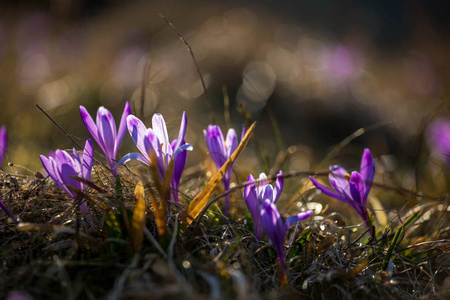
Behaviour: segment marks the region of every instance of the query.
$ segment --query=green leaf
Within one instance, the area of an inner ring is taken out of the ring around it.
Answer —
[[[306,247],[306,245],[311,235],[312,231],[310,227],[309,227],[305,229],[304,229],[300,236],[297,240],[297,244],[302,247]]]
[[[400,241],[400,237],[403,230],[403,226],[397,230],[397,231],[386,254],[382,268],[384,270],[388,269],[387,268],[393,252]]]
[[[301,254],[302,252],[307,246],[308,241],[311,235],[312,231],[310,227],[309,227],[305,229],[304,229],[297,240],[295,242],[293,246],[289,252],[287,257],[287,261]]]

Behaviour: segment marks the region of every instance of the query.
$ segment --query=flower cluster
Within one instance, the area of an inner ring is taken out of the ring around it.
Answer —
[[[173,200],[178,201],[178,190],[181,177],[187,158],[186,150],[192,150],[192,146],[184,141],[187,127],[187,120],[185,112],[183,115],[178,138],[170,142],[168,138],[167,129],[163,116],[159,114],[154,115],[152,121],[153,128],[148,128],[138,118],[131,114],[129,103],[127,101],[122,115],[118,131],[112,115],[106,108],[100,107],[97,112],[96,124],[85,108],[80,105],[80,113],[83,121],[94,139],[103,151],[114,175],[117,175],[116,167],[130,160],[135,159],[151,165],[150,155],[152,151],[156,158],[156,166],[161,179],[165,177],[166,167],[173,158],[174,166],[171,182]],[[50,153],[48,157],[41,155],[42,164],[51,178],[74,199],[89,222],[93,225],[86,202],[79,199],[79,192],[86,188],[85,184],[74,177],[78,177],[88,180],[92,170],[94,153],[91,139],[88,138],[81,158],[76,150],[72,150],[72,155],[65,151],[59,149],[54,153]],[[130,153],[126,155],[116,164],[117,151],[125,133],[127,128],[140,153]]]
[[[80,113],[83,121],[94,139],[103,151],[113,174],[117,175],[116,167],[130,160],[135,159],[151,165],[150,153],[153,152],[156,158],[156,165],[160,178],[164,178],[167,166],[174,159],[174,167],[171,182],[173,200],[178,201],[178,190],[181,177],[187,158],[186,150],[192,150],[192,146],[184,141],[187,127],[187,120],[185,112],[183,115],[178,138],[170,142],[168,138],[167,129],[163,116],[159,114],[154,115],[152,121],[153,128],[148,128],[138,118],[131,114],[129,103],[127,101],[122,115],[118,131],[112,115],[106,108],[100,107],[97,112],[96,124],[85,108],[80,105]],[[82,181],[75,179],[77,177],[89,180],[92,169],[94,155],[91,138],[86,141],[82,158],[74,148],[71,154],[59,149],[47,156],[40,155],[43,165],[50,177],[73,198],[89,222],[93,224],[86,202],[79,198],[79,193],[84,191],[86,186]],[[126,155],[116,164],[117,151],[125,133],[127,128],[140,153],[130,153]]]
[[[164,118],[161,114],[154,114],[152,118],[152,127],[148,129],[141,120],[132,114],[128,101],[124,108],[118,129],[110,111],[104,107],[98,108],[96,122],[92,118],[84,106],[80,106],[80,115],[87,129],[103,152],[113,175],[117,177],[117,167],[131,160],[137,160],[148,165],[154,165],[161,180],[165,179],[169,164],[174,164],[170,180],[171,194],[167,200],[179,201],[178,191],[182,174],[186,163],[188,150],[192,150],[192,146],[185,142],[187,127],[187,113],[183,112],[178,136],[170,142]],[[283,219],[276,205],[282,192],[284,184],[283,174],[281,170],[277,175],[274,188],[264,173],[260,173],[258,181],[250,174],[247,179],[243,194],[243,198],[252,218],[256,239],[261,241],[264,230],[275,249],[281,265],[285,270],[284,244],[287,232],[292,224],[304,220],[312,215],[312,211],[302,212]],[[53,181],[71,196],[91,226],[95,226],[83,196],[92,171],[94,159],[93,142],[88,138],[81,154],[74,148],[71,152],[58,149],[47,156],[40,155],[43,166]],[[340,166],[330,166],[329,181],[333,189],[326,187],[310,176],[310,179],[319,191],[349,205],[359,214],[373,237],[375,232],[370,219],[366,204],[375,173],[375,162],[369,149],[365,149],[362,156],[360,172],[354,171],[350,174]],[[229,129],[225,139],[219,126],[210,124],[203,132],[208,150],[218,170],[227,162],[238,147],[238,139],[234,129]],[[448,154],[450,147],[450,124],[438,121],[429,131],[430,140],[442,154]],[[117,153],[126,131],[127,129],[140,153],[129,153],[116,162]],[[6,127],[0,128],[0,166],[3,161],[7,144]],[[232,165],[222,177],[225,189],[229,191],[233,166]],[[0,206],[14,222],[18,222],[0,199]],[[225,200],[225,214],[228,215],[229,207],[229,194]],[[245,127],[242,132],[242,137],[245,132]]]

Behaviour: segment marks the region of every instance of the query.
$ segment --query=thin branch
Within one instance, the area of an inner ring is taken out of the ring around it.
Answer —
[[[199,68],[199,66],[196,59],[193,51],[190,45],[187,41],[168,19],[164,17],[160,12],[159,15],[174,31],[179,37],[180,39],[185,45],[192,58],[193,61],[196,67],[197,72],[200,78],[201,83],[205,97],[207,107],[209,112],[209,116],[212,123],[216,125],[214,113],[211,107],[209,98],[204,80]]]
[[[224,101],[224,116],[225,122],[228,128],[232,127],[231,126],[230,106],[230,101],[229,96],[226,85],[223,85],[222,88],[223,97]]]
[[[38,109],[43,113],[65,134],[65,136],[69,138],[79,149],[83,149],[83,147],[78,144],[68,132],[61,126],[47,113],[37,104],[35,104]]]
[[[151,66],[152,65],[148,62],[146,62],[143,68],[142,76],[141,91],[141,97],[140,116],[142,120],[144,117],[145,96],[146,87]]]
[[[251,81],[245,76],[243,76],[243,80],[247,82],[250,86],[256,93],[260,99],[261,103],[263,103],[267,113],[273,129],[279,150],[280,151],[281,151],[285,148],[278,122],[269,103],[268,98],[265,102],[264,98]]]

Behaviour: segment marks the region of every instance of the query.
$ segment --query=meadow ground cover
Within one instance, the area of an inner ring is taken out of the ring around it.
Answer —
[[[15,120],[0,128],[0,299],[265,299],[446,299],[450,296],[449,221],[450,113],[445,98],[445,67],[449,60],[439,60],[446,49],[432,42],[439,34],[427,34],[425,44],[416,31],[413,42],[397,54],[381,55],[370,42],[370,32],[349,34],[335,39],[285,21],[276,20],[252,7],[228,7],[214,17],[205,5],[195,7],[200,17],[188,19],[199,26],[185,37],[165,18],[156,27],[148,26],[148,11],[164,11],[164,4],[137,3],[135,9],[112,13],[97,23],[81,22],[82,26],[55,30],[57,22],[46,13],[34,12],[18,19],[16,29],[0,29],[0,65],[8,70],[16,58],[17,69],[0,73],[0,95],[9,99],[0,112],[0,117]],[[45,115],[30,117],[20,97],[36,100]],[[8,91],[11,75],[16,73],[20,92]],[[84,28],[98,25],[97,34],[89,38]],[[233,91],[225,86],[237,76],[240,83]],[[27,168],[20,166],[21,158],[33,154]],[[359,21],[362,9],[347,12]],[[369,19],[381,30],[374,10]],[[331,109],[346,117],[334,120]],[[118,51],[95,51],[93,45]],[[121,23],[129,18],[143,23]],[[4,48],[4,40],[16,44]],[[402,68],[393,64],[399,56]],[[17,111],[28,117],[17,118]],[[344,124],[350,118],[351,129]]]
[[[184,112],[177,140],[169,141],[164,118],[158,114],[153,116],[152,128],[148,128],[134,115],[125,116],[129,132],[141,153],[126,154],[116,165],[111,164],[123,134],[115,135],[112,117],[103,119],[99,113],[98,130],[89,130],[106,156],[94,153],[91,139],[86,140],[83,152],[58,150],[40,158],[49,176],[38,173],[32,177],[2,171],[1,258],[1,296],[8,299],[77,298],[148,299],[181,296],[189,298],[316,298],[329,297],[347,299],[362,297],[373,299],[386,298],[444,298],[448,292],[449,268],[448,207],[447,180],[442,182],[442,194],[428,195],[377,182],[375,174],[377,160],[367,148],[363,152],[360,171],[349,174],[342,166],[330,166],[331,173],[299,170],[266,176],[263,172],[256,181],[252,175],[245,175],[237,166],[246,162],[237,160],[240,153],[246,148],[255,128],[255,124],[249,127],[238,146],[234,130],[225,141],[218,127],[210,126],[204,133],[209,153],[216,166],[215,175],[209,178],[203,164],[184,171],[188,150],[196,151],[184,139],[188,123]],[[448,127],[440,121],[429,126],[429,147],[439,147],[431,168],[440,168],[447,163]],[[392,214],[386,211],[377,199],[393,193],[399,194],[414,204]],[[319,198],[326,203],[335,198],[356,212],[337,213],[325,208],[317,202]],[[295,196],[282,191],[286,181],[295,182]],[[2,149],[6,151],[6,129],[2,127]],[[323,184],[325,174],[329,177],[333,190]],[[229,185],[234,176],[236,180],[247,177],[241,184]],[[218,186],[224,178],[225,188]],[[227,213],[222,210],[228,204]]]

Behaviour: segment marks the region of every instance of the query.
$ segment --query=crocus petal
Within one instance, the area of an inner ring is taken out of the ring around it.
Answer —
[[[370,191],[375,173],[375,162],[371,154],[370,149],[366,148],[363,153],[361,161],[360,173],[365,183],[365,188],[366,186],[365,193],[363,199],[367,199],[367,197]],[[364,205],[365,207],[365,202]]]
[[[148,156],[150,159],[150,153],[154,153],[156,160],[157,167],[160,177],[163,178],[165,172],[167,161],[165,161],[166,157],[162,151],[161,143],[156,133],[150,128],[148,128],[146,134],[144,138],[144,142],[145,152]]]
[[[255,183],[245,186],[244,191],[244,200],[252,218],[255,232],[255,235],[258,240],[261,240],[262,234],[262,226],[260,214],[259,209],[259,204]],[[250,174],[248,177],[247,182],[254,182],[254,177]]]
[[[330,167],[331,174],[329,174],[329,179],[330,183],[336,191],[345,195],[346,197],[351,198],[350,193],[350,191],[347,177],[349,174],[345,169],[337,165],[335,165]]]
[[[328,196],[348,204],[355,208],[358,211],[357,206],[358,207],[354,201],[350,198],[345,197],[345,195],[332,190],[330,188],[326,187],[310,176],[309,178],[313,183],[317,189],[318,189],[324,194]]]
[[[146,151],[144,144],[144,139],[147,132],[147,128],[140,119],[139,119],[133,115],[129,115],[126,120],[127,120],[127,127],[130,134],[133,140],[137,147],[141,152],[147,159],[149,161],[148,153]]]
[[[241,138],[240,140],[242,141],[243,137],[244,138],[246,131],[245,125],[242,125]]]
[[[131,160],[138,160],[148,165],[150,165],[150,161],[140,153],[127,153],[116,165],[113,169],[115,169],[119,166]]]
[[[74,170],[73,165],[70,165],[66,163],[62,163],[59,167],[59,172],[62,183],[63,182],[65,191],[74,198],[76,197],[76,193],[68,189],[67,186],[71,186],[77,188],[81,188],[80,182],[71,177],[74,177],[72,176],[79,177],[79,174]]]
[[[40,155],[40,158],[43,165],[45,169],[49,175],[57,185],[63,188],[63,185],[59,177],[56,173],[55,165],[52,157],[50,157],[48,158],[43,155]]]
[[[227,159],[225,150],[224,145],[224,141],[222,133],[220,127],[215,125],[209,125],[205,133],[206,139],[207,147],[210,153],[211,157],[216,165],[217,168],[220,169]]]
[[[97,126],[88,112],[84,106],[80,106],[80,111],[81,117],[85,125],[89,132],[97,143],[102,147],[101,143],[99,141],[98,134],[98,130]]]
[[[154,114],[152,118],[152,128],[158,139],[161,144],[161,148],[164,154],[171,154],[171,145],[169,141],[167,130],[164,118],[161,114]]]
[[[296,215],[292,216],[288,218],[287,219],[285,223],[285,228],[286,230],[290,228],[291,225],[299,221],[301,221],[309,217],[313,214],[313,212],[312,210],[308,210],[310,211],[303,212]]]
[[[284,243],[286,231],[280,214],[275,204],[271,200],[266,200],[262,206],[260,213],[261,215],[261,221],[264,229],[268,235],[276,251],[279,258],[281,264],[283,268],[285,268],[284,247]]]
[[[236,133],[234,129],[230,128],[227,133],[226,141],[225,146],[226,144],[226,157],[229,158],[237,148],[238,144],[237,137]]]
[[[262,204],[267,200],[271,200],[269,201],[274,202],[273,187],[269,184],[267,184],[261,192],[259,196],[260,196],[260,204]]]
[[[43,165],[49,167],[49,169],[46,168],[47,171],[51,177],[59,186],[65,190],[66,190],[66,188],[63,183],[60,176],[57,163],[56,160],[56,151],[54,157],[50,157],[48,158],[49,162],[50,163],[46,164]]]
[[[265,173],[260,173],[259,178],[258,177],[259,182],[257,186],[258,195],[262,196],[261,195],[264,190],[266,185],[268,184],[267,177]]]
[[[183,112],[180,127],[179,133],[177,139],[177,143],[173,149],[178,149],[180,146],[184,141],[185,136],[187,128],[187,117],[185,112]]]
[[[131,110],[128,100],[125,104],[124,110],[122,114],[116,138],[114,149],[114,153],[113,156],[115,160],[117,153],[118,149],[126,131],[127,125],[127,120],[126,122],[127,117],[131,114]]]
[[[173,173],[171,183],[172,190],[172,194],[174,199],[174,201],[178,202],[178,191],[182,173],[184,169],[187,158],[187,151],[185,150],[180,150],[184,148],[188,149],[190,145],[184,144],[183,145],[177,149],[177,150],[172,157],[172,159],[175,159]],[[177,140],[172,141],[172,145],[174,148],[177,144]],[[188,147],[183,147],[186,146]]]
[[[364,181],[362,177],[358,172],[354,171],[353,171],[350,177],[349,184],[352,197],[358,208],[356,211],[361,212],[365,209],[366,199],[364,199],[366,189]]]
[[[107,111],[104,107],[100,107],[97,113],[97,124],[93,120],[90,115],[84,107],[80,105],[80,113],[83,121],[86,127],[94,139],[100,147],[104,153],[111,168],[114,165],[112,160],[116,157],[111,154],[109,147],[105,142],[104,137],[102,131],[101,120],[102,109]],[[100,125],[100,127],[98,126],[96,125]]]
[[[66,186],[69,185],[75,187],[79,187],[78,183],[73,179],[68,176],[81,176],[74,168],[76,164],[75,160],[65,151],[58,149],[55,153],[54,166],[55,164],[55,172],[63,186],[63,189],[72,196],[75,196],[74,192],[68,190]]]
[[[172,159],[177,156],[179,152],[184,151],[191,151],[193,150],[193,146],[183,141],[183,144],[181,145],[177,148],[173,147],[174,151],[172,158]],[[172,144],[175,142],[177,142],[175,139]]]
[[[114,152],[116,132],[116,127],[115,122],[111,113],[105,107],[99,107],[97,114],[97,121],[98,133],[100,138],[103,142],[104,147],[105,147],[104,151],[109,163],[113,157]]]
[[[236,149],[238,145],[237,137],[236,133],[234,129],[229,129],[227,133],[226,141],[224,147],[225,145],[225,149],[226,159],[229,159],[233,153]],[[229,185],[231,178],[235,161],[233,164],[228,170],[225,175],[223,179],[225,185]]]
[[[82,165],[83,163],[82,170],[82,177],[86,179],[89,179],[92,171],[94,155],[93,148],[92,140],[88,139],[85,144],[85,146],[83,152],[83,158]]]
[[[245,195],[245,190],[248,189],[249,189],[253,186],[255,186],[255,182],[254,184],[255,180],[254,178],[250,173],[249,175],[246,182],[252,182],[252,183],[245,186],[244,189],[244,193]]]
[[[280,196],[283,189],[284,184],[284,180],[282,171],[280,170],[281,171],[277,174],[277,178],[275,184],[274,194],[274,198],[273,202],[276,203],[278,200]]]
[[[4,159],[7,147],[7,131],[5,126],[3,125],[0,129],[0,168],[2,164]]]
[[[171,159],[175,159],[174,168],[173,178],[173,182],[177,184],[177,186],[172,187],[178,189],[181,177],[187,158],[187,151],[192,151],[193,147],[189,144],[182,142],[185,143],[181,145],[175,150],[173,155]],[[176,146],[177,142],[175,139],[172,143],[172,145]],[[180,158],[178,157],[181,156]]]
[[[83,168],[81,160],[78,154],[78,153],[75,148],[73,148],[72,153],[72,158],[73,162],[72,166],[74,170],[78,175],[76,175],[81,177],[83,173],[82,170]]]
[[[73,165],[74,163],[73,159],[67,152],[63,150],[57,149],[55,152],[55,158],[54,160],[57,167],[58,173],[61,173],[60,166],[65,163],[66,164]]]

